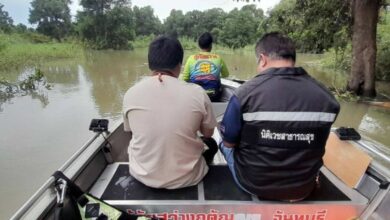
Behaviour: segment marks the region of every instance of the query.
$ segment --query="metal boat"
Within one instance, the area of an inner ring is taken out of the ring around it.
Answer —
[[[221,154],[217,154],[208,173],[202,182],[195,186],[176,190],[152,189],[137,181],[129,175],[127,148],[132,135],[123,131],[123,125],[120,123],[111,127],[108,132],[97,132],[62,166],[58,169],[83,190],[113,206],[128,213],[155,215],[160,218],[174,220],[205,219],[227,219],[250,220],[272,219],[277,220],[351,219],[366,219],[381,220],[390,219],[390,194],[389,190],[390,170],[390,157],[381,149],[377,143],[367,140],[364,136],[361,140],[351,141],[343,141],[370,156],[372,160],[359,178],[355,185],[349,186],[327,166],[321,167],[321,186],[312,193],[307,199],[295,203],[275,201],[265,201],[241,191],[235,184]],[[51,176],[27,202],[13,215],[11,219],[53,219],[55,215],[55,208],[59,196],[56,190],[57,179]],[[234,90],[240,86],[242,81],[222,80],[223,92],[220,102],[213,103],[214,112],[218,122],[222,119],[227,103]],[[63,219],[78,219],[77,210],[69,204],[69,195],[63,193],[64,205],[62,212]],[[221,138],[217,128],[213,137],[218,142]]]

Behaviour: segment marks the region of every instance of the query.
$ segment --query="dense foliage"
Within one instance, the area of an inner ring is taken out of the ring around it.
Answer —
[[[221,43],[233,49],[238,48],[244,47],[249,44],[254,44],[257,39],[263,34],[263,29],[262,31],[261,25],[264,19],[263,11],[261,9],[257,9],[255,5],[248,5],[239,10],[235,9],[230,12],[225,21],[222,30],[220,34],[220,39]]]
[[[3,6],[0,2],[0,32],[10,32],[10,31],[12,27],[13,21],[11,17],[9,16],[8,12],[3,10],[4,4]]]
[[[162,25],[160,20],[154,15],[154,11],[152,7],[151,6],[141,7],[134,6],[133,10],[134,14],[135,22],[135,32],[136,36],[143,36],[156,35],[160,33],[161,33]]]
[[[380,21],[378,27],[378,41],[377,39],[378,44],[377,45],[378,49],[377,53],[376,70],[376,75],[377,79],[390,81],[390,14],[387,10],[387,12],[382,12],[381,20]]]
[[[59,40],[60,40],[67,35],[71,27],[71,19],[69,5],[71,1],[69,0],[33,0],[31,3],[29,22],[32,24],[37,24],[37,30],[38,32]]]
[[[267,20],[267,31],[279,31],[289,35],[295,41],[298,48],[301,52],[311,52],[320,53],[327,49],[334,47],[340,48],[346,46],[351,34],[351,18],[349,1],[343,0],[329,0],[325,1],[321,0],[282,0],[272,11],[271,9],[269,17]]]
[[[90,45],[97,49],[105,49],[109,48],[118,49],[128,49],[129,45],[128,41],[134,39],[134,21],[133,12],[130,5],[130,1],[126,0],[81,0],[80,3],[84,10],[78,13],[77,18],[78,22],[77,27],[80,37],[90,43]]]
[[[191,39],[196,40],[201,33],[208,31],[212,33],[216,42],[234,49],[244,47],[249,44],[253,44],[264,30],[261,28],[264,21],[264,14],[262,10],[255,7],[255,5],[247,5],[240,9],[235,9],[227,13],[219,8],[215,8],[204,11],[193,10],[183,14],[182,10],[172,10],[170,14],[166,19],[164,23],[164,29],[165,33],[178,37],[187,37]]]

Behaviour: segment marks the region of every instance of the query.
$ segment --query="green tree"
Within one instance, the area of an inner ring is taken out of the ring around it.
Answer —
[[[347,87],[348,90],[353,92],[358,95],[373,97],[376,97],[375,80],[375,70],[377,47],[376,41],[377,33],[377,27],[379,11],[381,4],[381,0],[372,0],[368,1],[352,0],[353,21],[352,50],[352,61],[351,72]]]
[[[28,30],[27,26],[23,24],[20,23],[14,27],[14,31],[18,33],[26,33]]]
[[[224,24],[225,19],[227,15],[226,11],[225,13],[221,8],[214,8],[204,11],[202,24],[205,30],[209,31],[213,35],[214,41],[214,42],[219,43],[220,34]]]
[[[71,25],[71,19],[69,5],[72,2],[69,0],[33,0],[31,3],[31,7],[30,11],[29,22],[32,24],[37,24],[37,31],[41,33],[56,39],[60,41],[64,37],[65,37],[70,29]]]
[[[204,11],[194,10],[186,13],[184,17],[184,35],[195,40],[204,32],[211,32],[217,35],[219,34],[218,30],[222,29],[222,28],[226,14],[222,9],[214,8]],[[214,36],[215,40],[217,40],[219,36]]]
[[[185,14],[184,15],[182,11],[173,9],[170,14],[166,19],[164,23],[164,33],[175,36],[184,36],[190,38],[195,41],[202,33],[207,32],[212,32],[215,42],[217,42],[223,26],[226,13],[222,9],[218,8],[214,8],[205,11],[201,11],[197,10],[190,11]]]
[[[324,1],[322,0],[297,0],[294,10],[302,19],[299,45],[304,51],[310,51],[320,53],[332,47],[341,48],[345,48],[351,36],[351,17],[349,1],[331,0]]]
[[[299,40],[300,31],[297,31],[302,29],[302,20],[301,16],[294,11],[295,7],[296,0],[281,0],[279,4],[275,6],[272,10],[268,12],[269,16],[266,20],[264,27],[265,31],[270,32],[277,31],[282,33],[287,34],[295,41]]]
[[[185,35],[194,40],[196,40],[203,32],[207,31],[203,25],[203,17],[204,13],[198,10],[192,10],[194,11],[190,11],[185,14],[183,24],[184,31],[184,35]]]
[[[160,33],[161,31],[161,21],[154,15],[154,11],[152,7],[150,6],[142,7],[140,8],[136,6],[134,6],[133,10],[135,18],[135,32],[137,36],[147,36],[152,34],[156,35]]]
[[[244,47],[249,44],[253,44],[257,40],[259,31],[263,20],[263,12],[261,9],[257,9],[255,5],[247,5],[240,10],[236,9],[232,10],[228,15],[220,34],[220,41],[227,46],[234,49]]]
[[[9,15],[8,12],[3,10],[4,5],[0,3],[0,31],[6,32],[10,32],[12,28],[13,24],[13,20],[12,19]]]
[[[185,17],[182,11],[180,10],[178,10],[172,9],[169,16],[165,19],[164,24],[164,32],[169,35],[176,37],[183,36],[185,35],[184,28],[184,23]]]
[[[337,51],[344,48],[352,39],[352,58],[351,73],[347,85],[347,89],[358,95],[371,96],[375,96],[375,74],[376,52],[376,28],[378,20],[378,16],[381,0],[364,1],[358,0],[346,0],[342,1],[336,0],[282,0],[280,4],[276,7],[270,13],[269,23],[268,27],[279,30],[293,38],[299,50],[305,52],[314,52],[319,53],[334,46]]]
[[[100,49],[106,49],[110,48],[115,49],[129,49],[129,41],[134,39],[135,35],[134,18],[133,12],[131,8],[131,4],[129,0],[81,0],[80,3],[83,7],[83,11],[78,13],[77,17],[78,25],[77,29],[82,39],[90,43],[93,48]]]
[[[278,31],[289,35],[294,41],[299,51],[320,53],[332,47],[343,48],[346,46],[350,38],[351,32],[350,26],[351,20],[349,5],[348,1],[330,0],[325,1],[321,0],[283,0],[270,11],[265,28],[268,31]]]

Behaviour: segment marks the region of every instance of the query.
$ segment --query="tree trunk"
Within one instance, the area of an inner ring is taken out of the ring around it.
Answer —
[[[375,74],[376,52],[376,40],[378,16],[380,4],[380,0],[352,0],[353,31],[352,42],[352,65],[350,78],[346,89],[355,93],[356,94],[371,97],[375,97],[376,93],[375,88]]]

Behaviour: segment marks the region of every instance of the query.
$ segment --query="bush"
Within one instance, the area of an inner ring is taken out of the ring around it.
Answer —
[[[188,37],[180,37],[179,40],[182,45],[183,49],[186,50],[193,50],[198,49],[198,47],[197,42],[196,42],[192,39]]]
[[[390,13],[386,12],[385,13],[381,15],[381,19],[377,29],[378,33],[377,46],[378,50],[377,51],[376,74],[377,79],[382,80],[390,80]]]
[[[147,36],[137,36],[135,40],[132,42],[131,42],[133,47],[136,48],[148,48],[148,47],[150,43],[155,37],[154,35],[151,35]]]
[[[26,39],[32,43],[48,43],[52,42],[52,39],[49,37],[45,35],[33,32],[28,32],[22,35],[25,39]]]
[[[330,49],[324,53],[324,56],[320,63],[322,67],[332,69],[341,72],[345,73],[349,73],[351,69],[352,49],[352,48],[351,44],[347,44],[346,48],[337,50],[337,51],[333,48]]]
[[[376,76],[378,80],[381,80],[390,81],[390,48],[389,43],[386,45],[379,45],[378,51],[377,53],[376,72]]]

